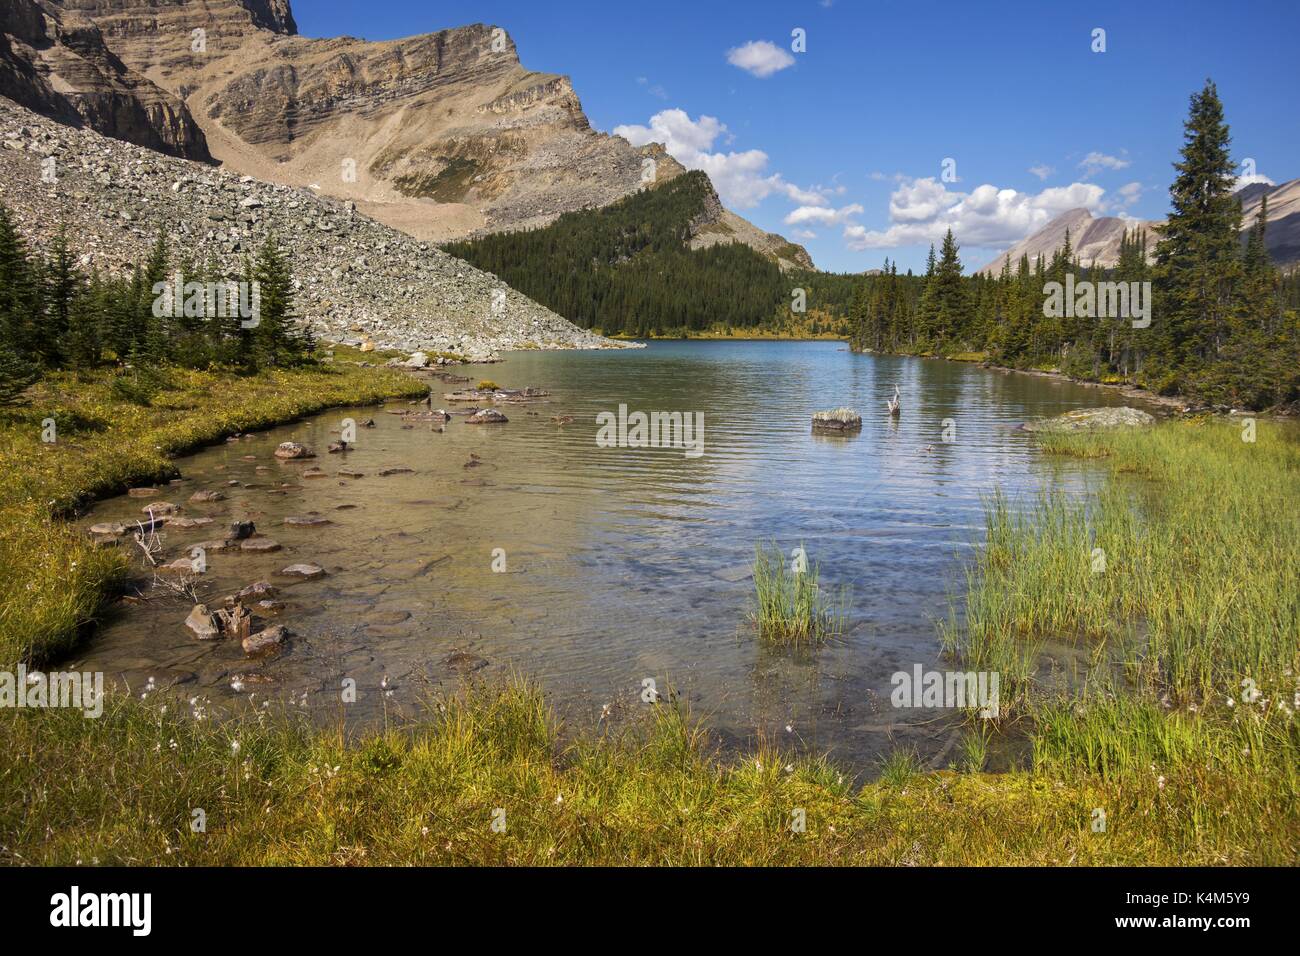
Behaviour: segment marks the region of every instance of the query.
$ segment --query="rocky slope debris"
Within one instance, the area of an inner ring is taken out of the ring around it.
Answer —
[[[580,329],[489,275],[422,242],[360,214],[351,204],[172,157],[48,120],[0,97],[0,197],[26,238],[47,245],[63,227],[83,269],[118,271],[145,258],[160,231],[167,238],[175,263],[210,261],[231,276],[241,275],[243,263],[269,235],[277,235],[289,255],[295,283],[297,311],[323,339],[404,351],[449,352],[480,360],[511,348],[600,348],[618,345]],[[54,182],[44,181],[52,167]]]

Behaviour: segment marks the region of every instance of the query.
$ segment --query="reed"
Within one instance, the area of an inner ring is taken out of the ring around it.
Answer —
[[[847,592],[843,590],[837,595],[829,594],[821,587],[819,565],[807,563],[802,546],[797,551],[798,556],[788,561],[779,547],[774,543],[768,547],[757,545],[753,569],[753,578],[755,591],[751,617],[761,639],[771,643],[790,646],[816,644],[839,636],[843,633],[846,616]]]

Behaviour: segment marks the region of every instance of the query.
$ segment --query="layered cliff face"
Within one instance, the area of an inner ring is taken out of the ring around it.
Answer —
[[[547,224],[564,212],[604,206],[650,183],[667,181],[685,170],[658,145],[636,148],[623,139],[593,131],[567,76],[529,71],[520,62],[513,41],[503,28],[479,24],[386,42],[299,38],[287,0],[46,0],[91,17],[123,62],[184,99],[205,132],[213,155],[239,172],[352,200],[367,214],[422,239],[436,241]],[[736,218],[733,228],[704,234],[702,242],[745,241],[768,254],[791,245]]]
[[[0,11],[0,93],[27,107],[70,124],[85,124],[105,135],[181,157],[211,162],[203,133],[180,98],[164,90],[139,73],[127,67],[108,47],[97,24],[74,11],[64,10],[49,0],[6,0]]]

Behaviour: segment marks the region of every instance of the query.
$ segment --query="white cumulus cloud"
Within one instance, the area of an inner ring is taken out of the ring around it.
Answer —
[[[863,207],[855,203],[836,209],[820,206],[801,206],[790,212],[784,219],[785,224],[792,225],[816,224],[826,226],[845,222],[852,217],[863,212]]]
[[[727,61],[732,65],[740,68],[759,78],[765,78],[793,65],[795,61],[793,55],[769,41],[761,40],[748,42],[727,52]]]
[[[669,154],[690,170],[702,170],[707,173],[725,204],[737,208],[751,208],[770,195],[782,195],[802,206],[826,206],[825,190],[817,188],[802,188],[785,180],[780,174],[767,171],[769,156],[763,150],[729,151],[715,150],[715,142],[727,134],[727,127],[715,117],[703,115],[694,120],[683,110],[675,108],[661,111],[650,118],[648,125],[618,125],[612,132],[639,147],[651,142],[662,143]]]
[[[1078,167],[1083,171],[1085,179],[1093,176],[1102,170],[1120,170],[1126,168],[1131,164],[1129,160],[1095,151],[1091,151],[1079,162]]]
[[[961,244],[989,248],[1002,248],[1021,240],[1067,210],[1082,207],[1098,212],[1102,210],[1105,190],[1097,185],[1077,182],[1065,187],[1052,187],[1035,194],[983,184],[968,193],[951,190],[932,177],[905,181],[891,194],[889,206],[890,226],[883,230],[872,230],[855,223],[846,224],[843,235],[850,249],[858,250],[925,244],[940,241],[949,228]]]

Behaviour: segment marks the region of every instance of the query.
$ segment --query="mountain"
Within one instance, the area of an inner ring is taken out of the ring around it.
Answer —
[[[196,269],[208,262],[226,276],[241,274],[242,263],[271,234],[281,239],[293,271],[297,311],[328,341],[359,342],[369,337],[380,348],[453,352],[478,358],[511,348],[608,347],[615,344],[584,331],[490,276],[420,240],[361,215],[351,203],[317,195],[313,190],[268,183],[105,137],[87,127],[61,125],[0,97],[0,197],[25,239],[46,249],[62,229],[83,270],[115,273],[145,259],[160,232],[168,241],[174,270],[194,281]],[[49,157],[54,159],[55,182],[45,177]]]
[[[1262,197],[1268,196],[1268,216],[1265,235],[1267,248],[1275,263],[1285,268],[1300,264],[1300,179],[1295,179],[1275,186],[1264,184],[1253,184],[1237,192],[1243,203],[1243,225],[1249,228],[1257,217]]]
[[[1022,256],[1027,256],[1031,264],[1041,255],[1048,259],[1064,245],[1067,230],[1071,245],[1080,262],[1086,266],[1096,262],[1105,266],[1113,266],[1118,262],[1121,239],[1125,230],[1146,229],[1148,236],[1148,252],[1153,253],[1161,222],[1123,219],[1118,217],[1094,217],[1086,208],[1077,208],[1063,213],[1039,230],[1015,245],[978,271],[997,276],[1009,257],[1013,274]]]
[[[788,300],[792,282],[771,258],[740,242],[695,243],[692,237],[725,224],[722,207],[708,176],[692,170],[652,189],[645,189],[600,209],[566,213],[542,228],[489,235],[444,246],[446,251],[499,276],[514,287],[581,326],[612,334],[646,335],[680,331],[702,332],[718,328],[751,328],[774,320]]]
[[[563,213],[605,206],[652,183],[664,183],[685,171],[658,143],[636,148],[622,138],[592,130],[568,76],[526,70],[507,31],[482,23],[380,43],[351,38],[301,38],[286,0],[49,0],[90,17],[121,61],[184,100],[204,132],[213,155],[231,169],[269,181],[311,188],[356,203],[364,213],[421,239],[438,241],[546,225]],[[701,245],[724,241],[744,242],[775,261],[811,263],[804,250],[727,212],[695,239]],[[193,31],[204,30],[204,52],[192,51]]]
[[[1122,235],[1125,230],[1146,229],[1148,236],[1148,253],[1152,259],[1163,221],[1132,220],[1115,217],[1094,217],[1087,209],[1077,208],[1066,212],[983,267],[980,272],[995,275],[1001,271],[1004,262],[1008,257],[1014,272],[1021,257],[1028,256],[1031,265],[1040,254],[1048,259],[1064,245],[1065,233],[1069,231],[1071,244],[1080,261],[1086,266],[1096,262],[1109,268],[1117,263]],[[1243,242],[1257,215],[1262,197],[1267,196],[1269,205],[1266,243],[1271,256],[1278,267],[1287,268],[1300,263],[1300,178],[1274,186],[1258,183],[1249,185],[1236,192],[1243,205]]]
[[[0,95],[61,122],[92,127],[100,133],[169,154],[202,161],[211,161],[204,135],[180,98],[169,93],[126,65],[108,47],[95,23],[73,10],[65,10],[47,0],[5,0],[0,7]]]

